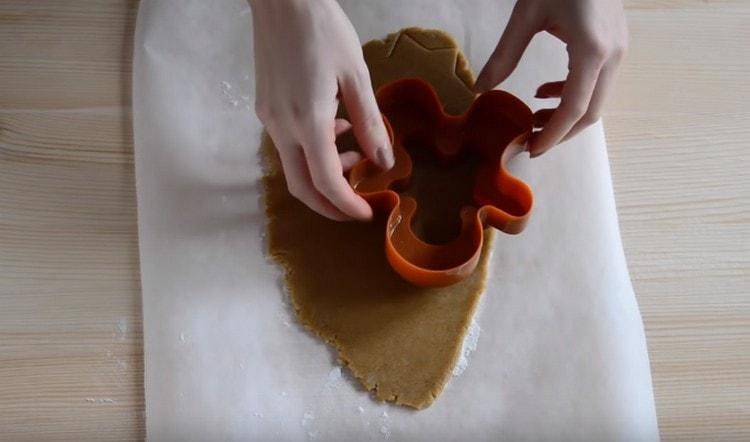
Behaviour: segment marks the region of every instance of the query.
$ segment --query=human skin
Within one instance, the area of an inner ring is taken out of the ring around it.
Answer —
[[[529,148],[532,157],[539,156],[560,142],[569,139],[599,119],[607,94],[613,83],[616,72],[627,49],[628,34],[624,11],[620,0],[519,0],[516,4],[506,27],[496,47],[477,79],[474,90],[481,92],[491,89],[506,79],[513,71],[533,36],[539,32],[546,31],[558,38],[566,44],[569,60],[569,72],[566,80],[544,83],[537,91],[537,98],[560,98],[560,105],[555,109],[542,109],[535,114],[537,125],[544,128],[532,137]]]
[[[335,0],[248,0],[253,13],[255,51],[256,111],[278,150],[290,193],[316,212],[333,220],[370,220],[374,214],[367,202],[353,191],[342,174],[362,158],[356,151],[338,154],[335,143],[338,134],[352,128],[364,155],[386,170],[394,165],[393,151],[375,99],[357,35],[351,23]],[[557,144],[570,138],[599,119],[603,105],[627,46],[627,28],[621,0],[518,0],[497,45],[477,79],[474,89],[479,93],[494,88],[512,73],[533,36],[544,30],[565,42],[569,58],[569,72],[566,80],[544,83],[537,91],[537,98],[560,98],[557,108],[542,109],[535,114],[535,125],[542,129],[534,133],[529,143],[531,157],[541,155]],[[350,120],[336,119],[339,100],[343,101]]]

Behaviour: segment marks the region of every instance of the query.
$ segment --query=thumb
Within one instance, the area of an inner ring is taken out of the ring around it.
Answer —
[[[342,99],[350,118],[354,134],[365,155],[382,168],[389,169],[394,166],[394,157],[390,139],[377,104],[371,84],[369,73],[362,60],[360,69],[356,70],[352,75],[342,78],[340,86]]]
[[[478,76],[473,90],[480,93],[491,89],[503,81],[513,72],[526,48],[535,34],[541,30],[542,21],[538,13],[532,11],[526,2],[518,1],[512,12],[507,25],[496,47]]]

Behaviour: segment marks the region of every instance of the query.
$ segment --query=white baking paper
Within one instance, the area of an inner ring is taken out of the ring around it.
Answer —
[[[297,325],[280,285],[280,271],[263,255],[264,220],[257,153],[262,129],[252,110],[254,98],[251,16],[245,1],[142,0],[137,21],[133,85],[136,166],[145,341],[145,389],[148,438],[155,441],[180,440],[473,440],[658,440],[658,434],[645,339],[620,240],[602,125],[595,125],[574,140],[537,159],[517,158],[512,168],[535,189],[536,205],[527,230],[518,236],[497,235],[488,285],[472,340],[476,347],[432,407],[419,412],[374,401],[338,364],[334,352]],[[341,2],[363,42],[412,25],[446,30],[457,38],[476,73],[482,66],[505,25],[512,5],[510,1],[352,0]],[[564,78],[567,57],[561,44],[545,34],[535,38],[515,74],[503,85],[535,108],[542,104],[531,97],[539,83]]]

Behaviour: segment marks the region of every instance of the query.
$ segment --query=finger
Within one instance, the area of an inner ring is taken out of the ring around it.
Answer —
[[[360,67],[353,74],[341,79],[340,84],[342,99],[349,115],[356,139],[367,157],[384,169],[390,169],[394,164],[394,156],[388,133],[377,105],[370,81],[370,77],[363,60]]]
[[[347,120],[340,118],[336,118],[338,119],[335,119],[334,131],[336,136],[338,136],[345,132],[346,132],[351,129],[351,125]]]
[[[541,99],[552,98],[559,98],[565,84],[565,80],[545,83],[540,86],[536,91],[535,98]]]
[[[535,121],[533,122],[534,128],[541,128],[545,126],[549,121],[555,110],[554,108],[544,108],[546,109],[541,109],[535,112],[533,116]]]
[[[360,161],[362,157],[359,152],[353,151],[347,151],[345,152],[339,153],[339,159],[341,163],[344,172],[348,172],[356,163]],[[351,124],[347,120],[343,119],[335,119],[335,129],[334,129],[336,136],[338,136],[347,131],[351,129]]]
[[[347,216],[333,205],[315,189],[307,167],[305,157],[301,148],[298,146],[290,145],[292,146],[282,146],[278,150],[287,184],[290,194],[302,202],[314,211],[330,219],[337,221],[350,221],[351,217]]]
[[[570,71],[561,95],[561,103],[548,121],[543,130],[536,135],[530,142],[531,157],[539,156],[561,141],[562,139],[586,112],[601,69],[601,63],[583,56],[572,59]]]
[[[617,60],[611,60],[604,66],[600,72],[596,87],[593,92],[591,100],[588,109],[584,115],[562,139],[565,141],[573,137],[586,127],[593,124],[598,121],[601,115],[607,94],[613,83],[618,65]]]
[[[344,172],[348,172],[354,165],[362,159],[362,155],[355,151],[348,151],[339,154],[339,159],[341,163],[342,168]]]
[[[317,125],[312,132],[305,135],[306,144],[303,145],[303,150],[307,163],[312,181],[316,189],[343,213],[355,219],[362,220],[368,220],[372,218],[372,209],[364,199],[355,193],[344,177],[342,165],[335,146],[333,133],[327,134]]]
[[[473,89],[479,93],[490,90],[503,81],[513,72],[526,48],[535,34],[543,29],[541,15],[529,7],[528,3],[519,1],[515,5],[505,29],[496,47],[478,76]]]

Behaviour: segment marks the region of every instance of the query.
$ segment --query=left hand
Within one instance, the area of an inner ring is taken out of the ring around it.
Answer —
[[[536,98],[561,98],[560,105],[555,109],[541,109],[535,113],[535,125],[544,128],[532,136],[528,147],[532,157],[539,156],[557,144],[570,138],[599,119],[605,99],[627,47],[628,34],[624,11],[620,0],[518,0],[502,37],[477,79],[475,86],[477,93],[491,89],[504,80],[512,73],[535,33],[547,31],[566,43],[569,60],[569,72],[566,80],[546,83],[538,87]]]

